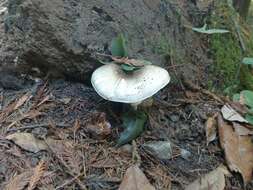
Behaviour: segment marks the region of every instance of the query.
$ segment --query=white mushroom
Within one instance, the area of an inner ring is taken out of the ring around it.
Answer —
[[[117,102],[135,104],[135,105],[152,96],[157,93],[157,92],[168,84],[170,80],[170,76],[166,70],[160,67],[153,65],[146,65],[138,69],[131,72],[127,72],[123,71],[120,65],[115,64],[111,63],[100,67],[93,72],[91,80],[92,85],[97,93],[102,97],[107,100]]]

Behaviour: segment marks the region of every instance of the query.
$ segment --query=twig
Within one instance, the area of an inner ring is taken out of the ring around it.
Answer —
[[[56,187],[55,190],[61,189],[65,187],[66,186],[71,184],[75,181],[84,174],[82,173],[78,175],[67,181],[61,185]]]

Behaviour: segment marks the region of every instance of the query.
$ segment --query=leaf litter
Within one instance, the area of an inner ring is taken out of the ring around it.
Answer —
[[[219,147],[215,140],[206,145],[205,135],[209,133],[209,135],[215,132],[215,116],[211,117],[213,121],[205,125],[206,115],[215,115],[218,106],[221,102],[219,98],[205,95],[210,93],[197,90],[191,91],[193,101],[187,101],[187,97],[180,95],[167,96],[166,90],[160,94],[165,101],[156,101],[148,114],[149,120],[148,127],[142,135],[138,137],[133,152],[131,144],[127,154],[122,148],[115,148],[115,142],[119,133],[117,126],[121,125],[120,113],[117,108],[100,99],[91,89],[79,84],[63,82],[55,84],[43,83],[37,87],[32,96],[25,101],[25,97],[21,102],[20,97],[29,94],[31,88],[26,92],[22,91],[22,95],[18,94],[18,98],[9,96],[3,92],[3,108],[1,114],[0,145],[0,160],[4,160],[0,167],[0,189],[4,189],[15,176],[19,176],[23,181],[19,184],[21,189],[28,186],[43,189],[118,189],[123,183],[127,184],[123,176],[129,176],[138,179],[137,183],[144,180],[149,189],[182,189],[201,176],[203,177],[219,166],[223,158],[219,156]],[[142,145],[151,141],[156,142],[169,140],[173,142],[172,158],[160,161],[155,155],[146,152]],[[251,127],[247,124],[237,122],[231,126],[242,136],[251,136]],[[31,173],[28,172],[39,165],[41,158],[45,158],[47,164]],[[187,159],[183,159],[179,150],[186,150],[192,155]],[[140,165],[138,169],[131,169],[135,163],[133,159],[137,154]],[[173,114],[180,119],[172,120],[168,116]],[[107,129],[108,123],[110,123],[109,131]],[[169,99],[173,104],[167,103]],[[18,109],[13,109],[19,104]],[[44,145],[38,146],[38,142]]]

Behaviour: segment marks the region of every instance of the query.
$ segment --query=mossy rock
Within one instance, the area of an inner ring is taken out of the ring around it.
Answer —
[[[224,91],[224,89],[230,88],[236,84],[240,84],[239,88],[248,89],[253,89],[253,76],[251,71],[249,67],[245,65],[241,66],[243,57],[252,57],[253,53],[253,32],[248,30],[249,35],[244,35],[245,23],[239,23],[239,30],[236,28],[234,19],[237,17],[235,11],[228,6],[226,1],[218,1],[212,14],[209,21],[211,28],[218,28],[227,29],[231,32],[228,34],[216,34],[211,36],[210,41],[210,48],[212,53],[212,57],[214,61],[214,65],[212,65],[211,70],[212,75],[210,80],[215,81],[211,87],[213,89],[220,91]],[[238,38],[238,30],[242,37],[246,47],[246,51],[242,49],[240,40]],[[236,91],[237,88],[233,89]],[[240,66],[242,68],[239,70]]]

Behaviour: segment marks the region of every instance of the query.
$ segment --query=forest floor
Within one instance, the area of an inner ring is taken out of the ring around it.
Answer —
[[[139,189],[176,190],[186,189],[191,190],[227,190],[253,189],[252,175],[253,165],[253,159],[252,126],[241,122],[240,113],[245,111],[242,105],[232,102],[227,98],[218,95],[182,80],[180,84],[170,84],[155,96],[152,106],[147,108],[148,118],[144,132],[132,143],[116,148],[116,142],[122,130],[122,115],[126,105],[106,101],[99,97],[92,87],[83,84],[60,80],[49,82],[37,79],[22,86],[21,82],[6,78],[8,85],[22,88],[18,90],[7,90],[0,87],[0,189],[12,190],[35,189],[44,190],[77,189],[100,190],[128,189],[135,190]],[[161,148],[153,153],[146,145],[154,145],[159,142],[168,147],[164,150],[169,157],[161,160]],[[3,20],[0,16],[0,41],[3,33]],[[221,110],[225,104],[229,108],[221,114]],[[229,117],[224,117],[224,112],[228,113]],[[197,53],[192,48],[193,56]]]
[[[149,120],[146,125],[146,131],[131,144],[116,148],[115,143],[120,131],[122,108],[121,104],[109,102],[100,98],[93,89],[82,84],[68,82],[62,80],[51,83],[38,81],[19,91],[0,90],[0,97],[0,185],[0,189],[25,189],[23,188],[38,189],[88,189],[92,190],[107,189],[118,189],[121,183],[121,189],[128,189],[123,183],[130,185],[131,179],[124,177],[128,168],[132,166],[138,166],[155,189],[185,189],[187,185],[189,189],[221,189],[225,179],[226,189],[243,189],[243,181],[239,174],[228,175],[228,169],[219,177],[210,171],[219,171],[215,168],[225,168],[227,164],[223,148],[221,148],[218,135],[214,132],[209,133],[207,128],[215,126],[205,123],[216,114],[220,113],[220,109],[226,102],[225,98],[217,96],[206,90],[201,89],[191,84],[184,84],[185,88],[169,85],[154,97],[154,103],[148,110]],[[161,159],[144,147],[146,143],[158,142],[170,142],[172,151],[170,159]],[[133,174],[136,178],[134,183],[143,183],[143,176]],[[197,180],[197,186],[188,186],[194,180]],[[248,185],[246,189],[252,189],[253,185]],[[109,121],[111,128],[106,128]],[[209,172],[209,177],[202,177]],[[206,137],[214,134],[214,138]],[[208,145],[207,140],[212,141]],[[236,168],[241,169],[240,164]],[[197,179],[202,178],[201,183]]]

